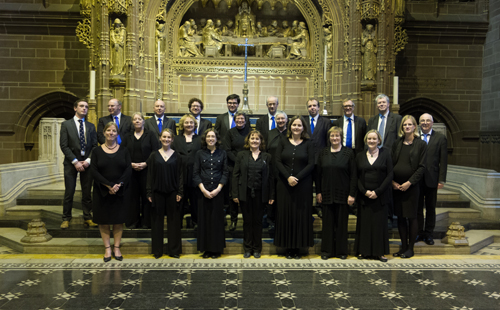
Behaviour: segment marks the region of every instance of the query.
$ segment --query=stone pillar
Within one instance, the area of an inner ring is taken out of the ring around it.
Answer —
[[[39,126],[39,160],[46,160],[56,162],[59,168],[61,173],[63,172],[63,166],[64,156],[60,148],[60,130],[62,122],[66,120],[60,118],[41,118]]]

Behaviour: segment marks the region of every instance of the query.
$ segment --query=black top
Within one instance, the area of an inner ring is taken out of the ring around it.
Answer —
[[[244,141],[246,137],[250,131],[250,126],[248,122],[243,129],[239,129],[236,127],[231,128],[227,133],[222,142],[222,147],[227,153],[229,167],[234,167],[234,166],[238,152],[244,150]]]
[[[413,173],[410,163],[410,153],[411,145],[403,145],[399,156],[399,160],[395,163],[393,171],[394,175],[394,181],[400,184],[402,184],[409,180]]]
[[[285,184],[289,184],[287,180],[290,176],[295,176],[301,183],[301,180],[311,175],[314,169],[314,158],[315,156],[313,143],[309,140],[303,140],[299,145],[294,145],[287,139],[282,139],[277,151],[278,154],[276,160],[276,164],[281,177],[284,179]]]
[[[261,190],[259,189],[262,185],[262,168],[263,164],[262,153],[259,153],[257,160],[254,159],[253,156],[249,156],[248,161],[248,188]]]
[[[425,142],[418,138],[414,138],[413,142],[409,147],[409,156],[404,159],[409,159],[409,164],[411,169],[413,173],[410,178],[403,182],[409,181],[413,185],[417,184],[422,178],[425,172],[426,153],[427,145]],[[398,165],[399,160],[403,160],[402,151],[404,144],[404,137],[400,137],[394,144],[392,150],[392,161],[394,166]]]
[[[217,188],[218,184],[226,184],[228,180],[227,158],[226,153],[224,150],[217,149],[212,153],[209,149],[205,148],[196,153],[193,171],[193,177],[195,185],[203,184],[206,190],[211,191]]]
[[[192,142],[188,143],[186,141],[186,137],[182,134],[175,137],[172,145],[172,149],[176,151],[182,158],[183,172],[185,176],[183,183],[191,187],[197,187],[193,179],[193,168],[197,151],[201,149],[201,139],[199,135],[193,135]]]
[[[323,149],[318,158],[318,161],[316,167],[316,189],[317,193],[322,194],[323,204],[330,204],[334,203],[341,204],[347,204],[348,196],[356,197],[357,191],[357,184],[356,167],[354,151],[351,149],[343,146],[339,152],[331,152],[331,148],[328,146]]]
[[[135,138],[134,132],[131,132],[122,138],[122,142],[121,146],[126,147],[131,155],[133,163],[146,162],[150,155],[153,151],[157,151],[160,147],[160,143],[157,136],[152,132],[146,129],[145,128],[143,133],[139,139]]]
[[[358,153],[356,157],[356,163],[358,180],[359,200],[363,204],[369,204],[373,203],[373,200],[365,196],[367,190],[375,191],[378,198],[375,200],[382,205],[391,203],[392,195],[391,186],[393,178],[393,166],[390,152],[384,148],[379,149],[379,154],[376,160],[371,164],[369,163],[366,152]]]
[[[183,197],[183,185],[182,160],[180,155],[175,151],[166,162],[159,151],[154,151],[147,160],[148,170],[146,189],[148,197],[152,197],[154,191],[166,194],[173,192],[177,192],[177,195]]]
[[[102,147],[98,147],[93,150],[91,160],[91,171],[93,179],[94,179],[95,187],[98,186],[102,197],[109,195],[109,190],[105,185],[113,187],[116,184],[123,183],[116,195],[122,196],[126,187],[127,187],[130,180],[132,170],[131,165],[131,161],[129,153],[126,148],[120,147],[115,153],[111,154],[105,153]]]

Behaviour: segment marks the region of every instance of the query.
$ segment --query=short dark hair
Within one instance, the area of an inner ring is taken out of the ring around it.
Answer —
[[[246,122],[247,118],[247,117],[245,112],[239,111],[234,114],[234,119],[236,119],[236,117],[241,116],[243,116],[245,119]]]
[[[230,94],[232,95],[227,96],[226,100],[226,104],[229,100],[234,99],[236,99],[238,104],[240,104],[240,102],[241,100],[239,95],[235,94]]]
[[[288,129],[287,134],[287,138],[291,138],[292,136],[291,126],[295,120],[300,119],[301,122],[303,126],[303,130],[301,134],[301,139],[306,140],[310,139],[310,137],[307,132],[307,124],[303,117],[298,115],[296,116],[295,116],[288,122],[288,126],[287,129]]]
[[[317,102],[318,106],[319,109],[321,105],[318,99],[316,98],[309,98],[307,101],[306,106],[307,106],[309,102],[314,100],[315,101]]]
[[[86,102],[88,104],[87,100],[82,98],[77,100],[74,102],[74,108],[77,108],[79,103],[82,102]]]
[[[197,98],[191,98],[188,103],[188,109],[191,109],[192,104],[195,102],[199,102],[202,110],[204,109],[204,105],[202,101],[203,100],[201,100]]]
[[[217,142],[216,140],[216,145],[217,147],[220,146],[221,142],[220,136],[217,130],[216,130],[212,128],[209,128],[205,130],[202,135],[201,138],[202,147],[205,148],[207,147],[206,139],[206,135],[210,132],[214,132],[216,136]]]
[[[249,140],[251,136],[255,134],[258,135],[258,136],[261,141],[259,148],[260,151],[264,151],[265,149],[265,141],[263,136],[261,132],[255,129],[254,129],[249,132],[249,134],[245,137],[244,144],[244,148],[248,150],[250,147]]]

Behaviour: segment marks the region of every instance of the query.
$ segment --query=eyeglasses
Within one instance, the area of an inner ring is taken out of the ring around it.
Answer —
[[[352,108],[355,106],[351,105],[344,105],[343,108],[345,109]]]

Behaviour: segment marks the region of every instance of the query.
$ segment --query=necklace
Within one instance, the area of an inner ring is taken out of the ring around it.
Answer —
[[[114,147],[110,147],[106,144],[103,144],[110,150],[111,150],[115,149],[118,145],[116,142]]]
[[[373,158],[375,154],[378,154],[378,148],[374,151],[376,152],[371,153],[369,149],[368,152],[372,158]]]
[[[162,149],[161,148],[161,153],[164,153],[162,154],[161,154],[165,161],[167,161],[170,157],[171,156],[167,154],[167,152]]]
[[[412,145],[413,141],[404,141],[403,143],[406,145]]]

